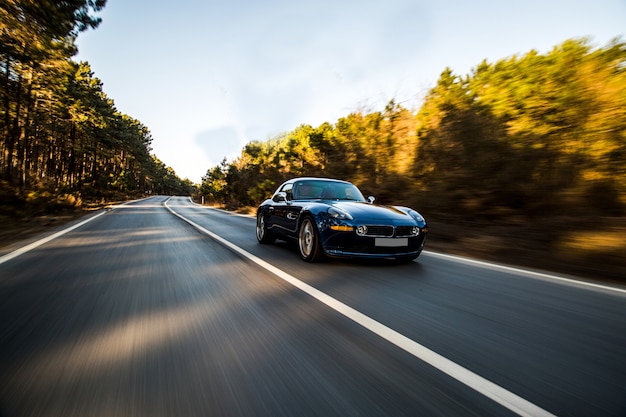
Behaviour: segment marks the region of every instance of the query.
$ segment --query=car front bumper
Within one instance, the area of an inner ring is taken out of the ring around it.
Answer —
[[[377,245],[376,239],[371,237],[343,236],[340,239],[336,237],[327,239],[322,245],[326,256],[340,258],[359,258],[382,259],[413,259],[420,255],[423,249],[426,238],[425,233],[415,237],[407,238],[407,245],[395,246],[381,246]]]

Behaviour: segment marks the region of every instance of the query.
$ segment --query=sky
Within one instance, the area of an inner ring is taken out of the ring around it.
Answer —
[[[103,21],[97,29],[81,33],[77,41],[79,52],[75,60],[88,62],[118,110],[140,121],[151,130],[153,153],[180,177],[199,183],[208,170],[226,158],[231,160],[239,156],[245,144],[254,140],[267,140],[306,124],[316,127],[325,122],[333,123],[354,111],[380,111],[392,99],[407,108],[417,110],[428,90],[433,87],[446,66],[458,75],[466,75],[484,60],[493,62],[534,50],[545,54],[568,39],[587,37],[593,47],[605,47],[614,37],[626,42],[626,0],[376,0],[176,0],[108,0],[105,8],[98,15]]]

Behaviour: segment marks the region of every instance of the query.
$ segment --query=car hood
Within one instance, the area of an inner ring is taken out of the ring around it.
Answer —
[[[338,201],[331,204],[333,206],[341,209],[349,213],[357,220],[403,220],[412,219],[412,217],[406,213],[394,207],[371,204],[363,202],[358,202]]]

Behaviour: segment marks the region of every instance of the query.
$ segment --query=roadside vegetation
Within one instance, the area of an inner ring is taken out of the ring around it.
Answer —
[[[106,0],[75,0],[59,2],[39,2],[27,0],[2,1],[0,9],[0,218],[5,222],[37,215],[44,215],[111,201],[117,201],[147,194],[191,194],[193,185],[190,181],[179,179],[174,172],[151,153],[151,132],[141,122],[118,111],[112,99],[103,92],[102,83],[93,73],[88,63],[71,60],[76,53],[75,38],[81,31],[97,27],[101,20],[92,15],[105,6]]]

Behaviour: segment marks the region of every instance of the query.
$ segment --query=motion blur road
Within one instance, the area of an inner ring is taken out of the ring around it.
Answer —
[[[0,263],[0,417],[27,416],[509,416],[517,415],[598,416],[626,416],[626,291],[597,286],[426,252],[415,262],[403,264],[335,261],[309,265],[301,261],[294,245],[259,245],[255,240],[255,219],[192,204],[188,198],[153,197],[99,212],[78,227],[23,253],[1,253]],[[215,235],[230,242],[235,248],[225,246]]]

